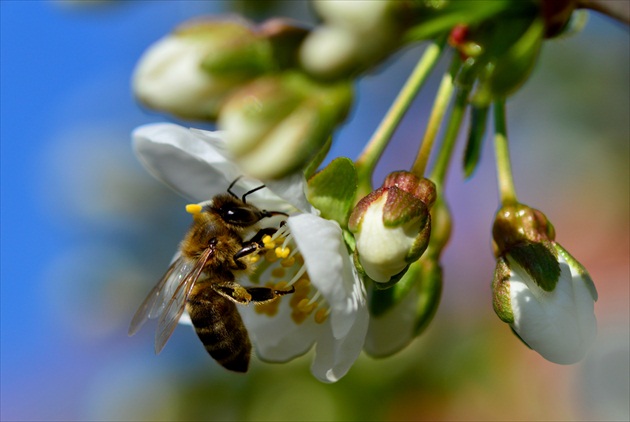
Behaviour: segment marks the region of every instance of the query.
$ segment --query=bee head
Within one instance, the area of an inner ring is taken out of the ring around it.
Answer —
[[[239,228],[246,228],[254,225],[264,218],[276,215],[285,215],[284,213],[272,211],[261,210],[253,205],[249,204],[238,198],[228,194],[224,194],[214,197],[208,211],[215,213],[228,225]]]

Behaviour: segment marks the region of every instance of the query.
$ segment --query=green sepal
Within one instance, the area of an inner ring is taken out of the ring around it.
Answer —
[[[510,328],[513,334],[528,348],[533,350],[531,346],[526,342],[525,341],[516,331],[513,326],[510,326]]]
[[[493,18],[506,11],[518,10],[521,2],[515,2],[511,0],[478,0],[471,2],[455,0],[457,1],[419,2],[409,2],[413,9],[412,13],[417,16],[418,24],[408,30],[405,34],[405,41],[413,42],[435,37],[448,32],[456,25],[472,25]]]
[[[429,245],[431,238],[431,233],[432,229],[431,224],[431,215],[429,214],[426,219],[423,227],[416,238],[413,244],[405,258],[405,262],[411,263],[417,261],[424,253],[427,249]]]
[[[554,242],[554,247],[558,254],[562,255],[562,256],[570,267],[573,267],[582,278],[594,301],[598,301],[598,293],[594,283],[590,275],[586,269],[565,249],[559,244]]]
[[[383,209],[383,223],[385,227],[398,227],[413,220],[418,219],[419,227],[424,227],[429,215],[429,211],[425,203],[415,196],[395,186],[387,188],[386,194],[387,196]]]
[[[442,268],[436,261],[428,260],[426,261],[419,261],[411,265],[408,270],[396,285],[384,290],[379,288],[379,283],[370,284],[368,296],[368,304],[370,315],[374,317],[379,317],[385,314],[407,297],[408,293],[416,295],[415,320],[413,331],[413,337],[417,336],[422,333],[434,317],[441,299],[442,287]]]
[[[506,261],[502,256],[498,259],[492,283],[493,304],[493,308],[498,317],[503,321],[510,324],[514,323],[514,317],[511,302],[509,278],[511,273],[508,265]]]
[[[504,98],[512,94],[528,79],[535,64],[542,45],[544,28],[542,21],[538,19],[534,19],[519,39],[510,46],[506,52],[499,51],[505,46],[499,44],[496,48],[498,53],[487,63],[481,72],[479,80],[479,86],[471,101],[481,107],[486,106],[496,99]],[[523,21],[519,20],[514,23],[518,25]],[[488,51],[490,57],[494,52]]]
[[[233,48],[226,48],[220,51],[206,55],[201,64],[202,68],[211,75],[234,78],[254,77],[274,70],[276,67],[273,59],[271,47],[267,40],[260,39],[254,39],[241,45],[235,44]]]
[[[420,335],[426,328],[433,319],[438,309],[442,293],[442,268],[438,262],[430,259],[429,260],[419,261],[418,263],[421,269],[417,282],[419,291],[417,300],[416,313],[416,320],[413,332],[414,337]]]
[[[304,176],[307,180],[311,178],[315,173],[326,157],[332,145],[332,137],[329,137],[325,144],[321,148],[315,155],[307,164],[304,170]]]
[[[537,285],[542,289],[549,292],[554,290],[559,279],[561,271],[555,251],[549,244],[551,242],[526,242],[511,247],[508,252],[508,257],[512,259],[522,267],[532,278]]]
[[[486,131],[487,123],[487,118],[489,107],[478,107],[473,104],[470,108],[470,125],[466,147],[464,155],[463,166],[466,179],[468,178],[473,174],[477,167],[479,162],[483,146],[483,142]]]
[[[380,283],[375,282],[369,283],[369,291],[368,304],[370,315],[378,317],[384,314],[393,307],[397,305],[408,293],[420,276],[420,264],[414,263],[408,267],[408,268],[397,281],[386,288],[380,284],[388,284],[392,282]]]
[[[326,167],[312,176],[307,183],[307,199],[314,206],[319,209],[323,218],[336,221],[339,223],[342,228],[346,228],[349,216],[354,204],[354,199],[357,189],[358,180],[356,170],[353,161],[343,156],[335,159]]]

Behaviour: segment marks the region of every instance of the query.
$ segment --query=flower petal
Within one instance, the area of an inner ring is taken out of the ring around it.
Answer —
[[[143,125],[133,132],[134,147],[139,160],[152,175],[189,199],[197,201],[205,200],[225,191],[231,182],[241,175],[237,167],[223,156],[207,141],[195,135],[188,129],[174,124],[164,123]],[[215,136],[220,137],[219,132]]]
[[[304,354],[311,348],[322,330],[322,326],[314,323],[311,318],[298,325],[291,320],[291,309],[287,300],[281,301],[277,314],[271,317],[257,313],[254,306],[240,307],[240,311],[253,343],[257,354],[261,360],[272,362],[285,362]]]
[[[288,218],[288,224],[303,257],[311,282],[324,297],[330,306],[331,314],[331,322],[334,339],[344,338],[356,324],[361,324],[368,319],[364,287],[357,274],[342,237],[342,230],[336,222],[320,218],[310,214],[301,214]]]
[[[134,147],[139,160],[151,174],[184,196],[195,201],[201,201],[209,199],[224,191],[238,177],[244,175],[240,168],[227,158],[223,150],[224,141],[221,133],[188,128],[168,123],[158,123],[141,126],[133,132]],[[257,191],[254,197],[254,203],[262,208],[278,211],[293,212],[297,209],[308,212],[312,212],[312,206],[307,202],[304,190],[305,182],[302,174],[296,173],[288,178],[266,182],[269,189]],[[259,186],[264,183],[252,178],[239,180],[237,187],[244,192]]]
[[[525,270],[508,257],[512,274],[510,281],[510,291],[514,320],[513,328],[526,343],[549,361],[561,364],[572,364],[582,359],[595,339],[597,330],[594,312],[594,301],[583,274],[576,271],[567,262],[560,253],[558,257],[561,270],[560,278],[553,292],[546,292],[537,286]]]
[[[315,377],[324,382],[336,382],[345,375],[356,360],[361,352],[368,326],[367,311],[365,314],[359,313],[351,330],[341,339],[330,336],[320,336],[316,346],[316,354],[311,367],[311,371]],[[331,318],[324,323],[327,324],[334,324]],[[327,330],[332,329],[329,326]]]
[[[386,357],[398,352],[408,345],[414,338],[414,328],[416,324],[418,288],[414,286],[400,302],[382,315],[377,317],[373,316],[370,319],[368,332],[366,338],[364,349],[370,356],[379,357]]]

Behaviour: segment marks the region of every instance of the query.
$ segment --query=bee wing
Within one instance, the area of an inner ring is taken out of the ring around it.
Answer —
[[[156,354],[160,352],[172,334],[185,308],[186,301],[195,283],[201,274],[209,258],[214,251],[214,248],[206,248],[203,252],[193,266],[180,283],[178,283],[170,298],[161,311],[155,338],[155,348]]]
[[[131,336],[137,332],[147,319],[151,319],[156,318],[165,307],[167,302],[173,295],[182,281],[192,270],[194,263],[180,257],[172,263],[164,275],[147,296],[136,312],[130,324],[128,335]]]

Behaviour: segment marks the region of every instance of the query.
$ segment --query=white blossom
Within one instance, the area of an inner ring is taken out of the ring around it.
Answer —
[[[345,375],[360,353],[363,346],[368,324],[368,315],[364,288],[358,276],[344,242],[341,229],[336,222],[321,218],[304,196],[304,177],[297,174],[290,177],[272,181],[265,181],[267,187],[247,197],[249,202],[264,209],[291,212],[286,225],[277,231],[279,246],[295,251],[292,255],[274,261],[262,271],[255,271],[244,283],[289,283],[295,287],[295,292],[268,304],[239,307],[257,353],[262,360],[273,362],[284,362],[306,353],[314,344],[316,353],[312,366],[312,373],[321,381],[333,383]],[[136,129],[133,134],[134,144],[138,157],[150,173],[187,197],[199,201],[206,200],[224,191],[235,179],[243,174],[233,162],[226,158],[222,133],[188,129],[172,124],[151,124]],[[245,177],[239,180],[234,189],[245,192],[252,187],[260,186],[262,182]],[[291,257],[296,261],[296,265],[278,265]]]

